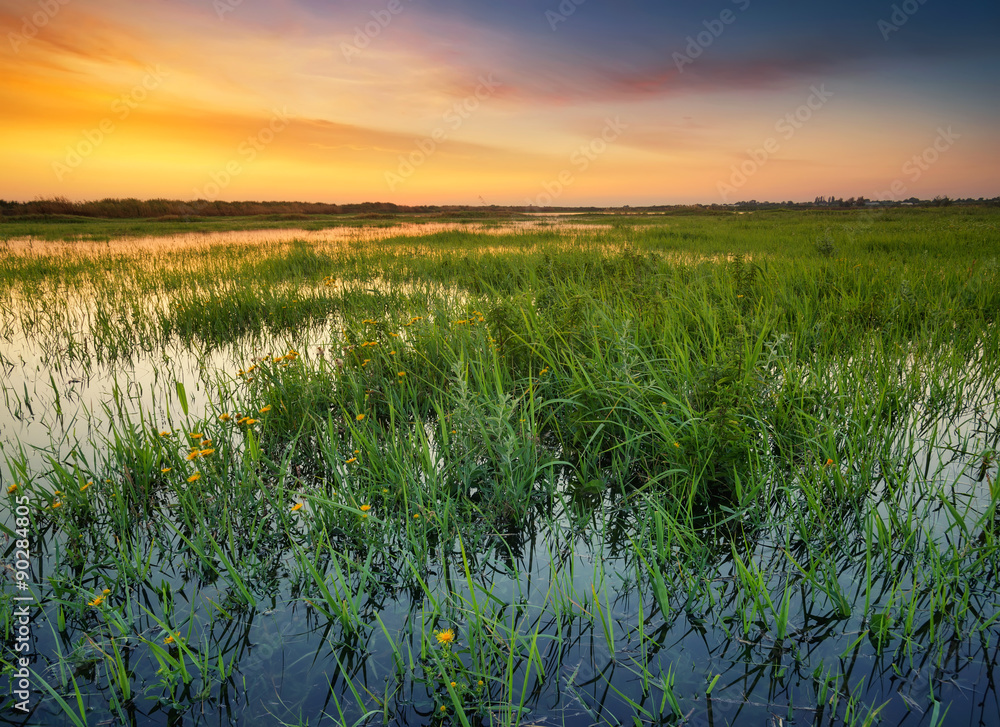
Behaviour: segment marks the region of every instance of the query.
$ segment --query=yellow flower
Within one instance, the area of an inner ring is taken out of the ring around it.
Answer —
[[[301,509],[302,509],[303,505],[303,503],[297,503],[291,508],[290,512],[296,512]]]
[[[10,485],[7,489],[7,493],[9,494],[13,494],[18,488],[18,484],[14,484]]]
[[[187,480],[188,483],[192,483],[196,481],[200,478],[201,474],[199,472],[195,472],[195,473],[188,477]]]
[[[387,488],[382,488],[382,492],[384,493],[388,493],[389,491],[389,489]]]
[[[398,376],[401,377],[401,378],[406,376],[406,372],[404,371],[400,371],[399,373],[398,371]]]
[[[189,436],[193,439],[200,439],[204,436],[203,435],[202,433],[190,433]]]
[[[81,490],[79,491],[83,492],[87,490],[93,483],[93,481],[89,481],[79,489]]]
[[[163,467],[165,468],[161,468],[161,473],[166,473],[171,471],[173,469],[170,467]]]
[[[446,712],[447,711],[447,707],[445,705],[441,705],[440,707],[440,711],[442,712]]]
[[[210,455],[216,450],[212,448],[207,448],[209,449],[204,449],[199,452],[200,456],[204,457]]]
[[[50,506],[54,509],[58,508],[62,506],[62,503],[58,501],[56,501]]]
[[[353,457],[351,458],[345,462],[345,464],[349,464],[353,463],[357,461],[357,457]]]
[[[484,681],[483,680],[479,680],[477,683],[477,686],[481,687],[484,685]]]
[[[252,418],[246,417],[239,423],[241,423],[248,426],[257,423],[257,420]]]
[[[453,681],[451,683],[450,681],[450,686],[454,688],[455,687],[457,687],[457,682]]]
[[[356,421],[363,421],[365,417],[365,413],[361,413],[357,415],[356,416]]]
[[[419,519],[420,515],[419,513],[414,513],[413,518],[414,519]]]
[[[359,509],[363,512],[368,512],[371,508],[371,506],[366,504],[367,505],[361,505]]]
[[[171,435],[171,432],[167,430],[159,431],[159,435],[162,437],[166,437]]]
[[[270,404],[266,406],[259,409],[259,413],[263,414],[269,412],[272,408]]]
[[[453,642],[455,638],[455,632],[451,629],[447,629],[436,633],[436,638],[439,644],[449,644]]]
[[[196,450],[191,452],[186,456],[186,461],[190,461],[199,457],[200,455],[200,450]]]
[[[180,631],[174,633],[167,636],[164,640],[164,644],[170,644],[175,643],[175,641],[179,640],[180,636]]]
[[[680,446],[679,442],[675,442],[674,444],[675,448],[680,448]]]
[[[105,595],[110,594],[110,589],[106,589],[108,588],[104,589],[103,589],[102,593]]]
[[[99,607],[103,603],[105,599],[105,595],[99,595],[92,600],[87,603],[88,606]]]
[[[832,464],[833,464],[833,459],[828,459],[825,464],[824,466],[828,466]]]
[[[231,420],[231,415],[227,413],[224,413],[219,416],[220,421],[227,422]]]

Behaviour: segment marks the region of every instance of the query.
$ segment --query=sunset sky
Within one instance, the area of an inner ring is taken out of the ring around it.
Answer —
[[[1000,196],[1000,2],[889,2],[593,0],[249,0],[0,0],[0,198],[18,200],[56,196],[79,200],[109,197],[441,204],[635,205],[812,199],[818,195],[873,198]]]

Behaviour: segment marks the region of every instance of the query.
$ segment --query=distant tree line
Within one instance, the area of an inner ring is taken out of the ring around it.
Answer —
[[[384,202],[368,202],[356,204],[344,204],[272,201],[241,201],[235,202],[199,200],[185,201],[162,199],[108,198],[94,201],[74,202],[62,197],[57,197],[23,202],[0,200],[0,216],[9,217],[42,216],[73,216],[103,218],[154,218],[175,219],[180,218],[279,215],[307,216],[313,215],[362,214],[390,214],[443,211],[441,206],[405,206]],[[476,206],[467,209],[482,209]]]
[[[818,196],[811,202],[775,202],[751,200],[732,204],[658,205],[634,207],[571,207],[436,205],[407,206],[386,202],[370,202],[346,204],[274,201],[185,201],[162,199],[108,198],[94,201],[74,202],[63,197],[41,198],[26,202],[0,200],[0,218],[53,218],[66,216],[96,218],[138,218],[172,220],[206,217],[273,216],[289,219],[304,218],[315,215],[366,215],[429,214],[442,217],[457,216],[474,216],[495,217],[499,215],[532,212],[612,212],[623,214],[671,213],[679,214],[709,211],[819,208],[848,209],[864,207],[975,205],[1000,206],[1000,197],[989,199],[952,199],[940,196],[932,200],[921,200],[915,197],[900,201],[879,201],[857,196],[847,199]]]

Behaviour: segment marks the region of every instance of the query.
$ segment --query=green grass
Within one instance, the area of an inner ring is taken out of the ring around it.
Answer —
[[[997,467],[1000,285],[996,211],[953,209],[878,212],[632,217],[500,235],[455,231],[347,245],[295,242],[141,251],[125,242],[101,251],[6,255],[0,269],[1,330],[53,367],[111,377],[103,406],[74,414],[94,427],[67,447],[3,443],[6,478],[33,499],[36,544],[46,568],[35,628],[49,628],[36,669],[70,723],[89,708],[97,719],[126,722],[131,709],[166,723],[168,714],[313,725],[324,715],[346,725],[420,718],[443,724],[530,724],[545,718],[594,723],[825,717],[857,725],[932,709],[937,718],[975,713],[962,691],[978,687],[997,700],[985,671],[1000,631],[994,581],[1000,563]],[[74,405],[61,376],[3,388],[10,412]],[[128,362],[164,358],[150,385],[132,378]],[[71,671],[66,644],[89,644],[88,669]],[[201,363],[198,383],[178,384],[180,361]],[[12,644],[11,600],[5,590],[0,616]],[[222,351],[231,366],[209,366],[209,354]],[[87,606],[106,587],[106,601]]]

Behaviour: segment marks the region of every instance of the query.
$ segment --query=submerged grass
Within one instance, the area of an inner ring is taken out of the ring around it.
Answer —
[[[70,370],[121,367],[101,406],[82,414],[96,429],[67,448],[59,441],[38,451],[4,441],[8,495],[30,498],[39,626],[35,672],[53,701],[40,708],[48,720],[153,721],[314,723],[324,716],[344,724],[418,720],[435,725],[727,721],[773,718],[868,724],[886,715],[897,721],[991,713],[998,703],[990,672],[999,636],[1000,509],[997,481],[1000,277],[995,211],[941,210],[862,216],[768,214],[671,218],[487,236],[455,231],[337,248],[301,243],[164,252],[169,266],[121,250],[55,258],[6,256],[0,278],[4,330]],[[201,398],[164,372],[160,398],[142,406],[124,362],[179,344],[202,361]],[[41,395],[4,382],[8,408],[24,416]],[[13,669],[12,590],[0,602],[8,669]],[[230,346],[240,358],[223,370],[209,369],[205,352]],[[16,537],[12,508],[3,530]]]

